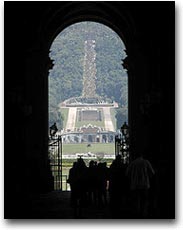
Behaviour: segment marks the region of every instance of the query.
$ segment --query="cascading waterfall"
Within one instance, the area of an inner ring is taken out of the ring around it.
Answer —
[[[95,44],[95,40],[86,40],[85,43],[85,48],[84,46],[85,53],[83,65],[83,86],[82,97],[88,98],[92,98],[96,97],[96,62],[95,64],[96,57]]]

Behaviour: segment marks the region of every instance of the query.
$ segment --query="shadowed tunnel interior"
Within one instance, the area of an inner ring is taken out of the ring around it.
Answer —
[[[103,23],[115,31],[121,38],[125,44],[127,51],[127,58],[122,62],[128,72],[128,105],[131,153],[134,159],[139,151],[146,150],[146,157],[151,163],[156,173],[157,178],[155,211],[149,218],[170,219],[175,218],[175,124],[174,109],[175,105],[174,42],[174,2],[5,2],[4,12],[5,22],[5,50],[4,54],[5,62],[5,73],[4,82],[5,86],[4,97],[5,105],[4,128],[5,132],[4,173],[5,178],[4,185],[4,217],[8,219],[39,218],[73,218],[72,209],[69,205],[69,198],[70,194],[59,191],[53,192],[53,183],[48,156],[48,78],[49,70],[53,64],[49,57],[50,47],[57,34],[72,23],[90,20]],[[110,213],[87,209],[85,218],[113,218]],[[119,218],[134,218],[127,207]]]

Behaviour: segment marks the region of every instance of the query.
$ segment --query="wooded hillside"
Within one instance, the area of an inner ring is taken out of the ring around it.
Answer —
[[[121,64],[126,55],[124,51],[125,48],[123,43],[119,36],[112,30],[108,27],[98,23],[92,22],[80,22],[72,25],[68,27],[59,34],[54,41],[50,49],[50,57],[54,62],[54,66],[49,75],[49,122],[50,124],[56,121],[61,126],[62,124],[60,123],[61,115],[58,110],[58,104],[68,98],[81,96],[83,87],[83,71],[84,49],[84,42],[88,39],[95,40],[96,44],[95,48],[96,54],[96,91],[97,95],[109,98],[119,103],[120,107],[127,107],[128,103],[127,96],[128,96],[127,79],[127,75]]]

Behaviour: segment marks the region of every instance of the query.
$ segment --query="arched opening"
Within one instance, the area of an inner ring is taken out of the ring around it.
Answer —
[[[67,199],[62,192],[47,194],[43,197],[42,194],[52,191],[52,178],[48,156],[48,70],[52,64],[49,57],[50,46],[58,34],[70,25],[84,21],[95,21],[108,26],[116,32],[124,42],[128,53],[124,63],[128,70],[129,82],[129,98],[128,102],[130,131],[131,142],[133,146],[134,154],[146,146],[147,154],[157,171],[156,177],[152,192],[156,200],[151,200],[152,208],[149,213],[148,218],[175,218],[174,195],[174,142],[172,138],[174,134],[174,47],[174,5],[170,2],[149,3],[105,2],[53,2],[46,3],[34,2],[5,3],[5,23],[6,77],[6,115],[5,126],[7,131],[5,135],[7,141],[5,159],[5,169],[6,173],[5,182],[5,218],[64,218],[70,218],[72,214],[67,212],[63,203]],[[87,135],[76,139],[74,133],[62,138],[66,141],[72,141],[85,142]],[[120,218],[133,218],[133,207],[126,205],[128,216],[122,211]],[[98,128],[97,142],[101,142],[100,132]],[[97,158],[103,160],[104,154],[99,152]],[[93,148],[93,144],[84,149],[89,151]],[[93,126],[84,126],[83,130],[89,129]],[[82,113],[86,120],[86,112]],[[92,216],[96,218],[95,211]],[[118,197],[123,197],[121,192]],[[86,218],[91,216],[86,214]],[[82,111],[77,112],[81,115]],[[52,201],[49,199],[54,196]],[[34,17],[31,16],[34,11]]]
[[[88,142],[93,142],[93,136],[92,135],[88,135]]]
[[[77,157],[76,152],[83,155],[88,153],[88,148],[86,148],[87,142],[93,142],[96,148],[90,148],[91,154],[96,154],[107,147],[101,145],[107,144],[110,151],[104,154],[109,166],[115,157],[115,136],[123,123],[128,121],[128,75],[122,64],[124,59],[127,57],[126,52],[126,48],[122,40],[116,32],[109,27],[101,23],[92,21],[81,21],[68,26],[58,34],[52,43],[50,49],[50,58],[53,62],[54,66],[49,72],[49,127],[56,122],[58,130],[57,134],[62,136],[62,147],[63,153],[62,160],[71,166]],[[66,172],[67,176],[69,168],[63,170],[64,164],[61,170]],[[65,137],[74,135],[74,138],[65,138]],[[70,159],[66,161],[69,155]],[[110,161],[108,158],[110,155]]]

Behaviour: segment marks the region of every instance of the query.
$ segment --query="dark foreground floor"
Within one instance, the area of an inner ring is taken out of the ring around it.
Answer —
[[[113,212],[110,207],[109,202],[109,197],[108,200],[108,204],[102,207],[98,207],[93,205],[89,205],[79,210],[77,208],[76,212],[70,205],[70,192],[55,191],[47,194],[44,194],[32,200],[30,210],[29,218],[38,219],[130,219],[143,218],[143,217],[139,217],[134,211],[133,206],[128,202],[118,210]],[[152,216],[151,215],[144,217],[146,218],[152,218]]]

